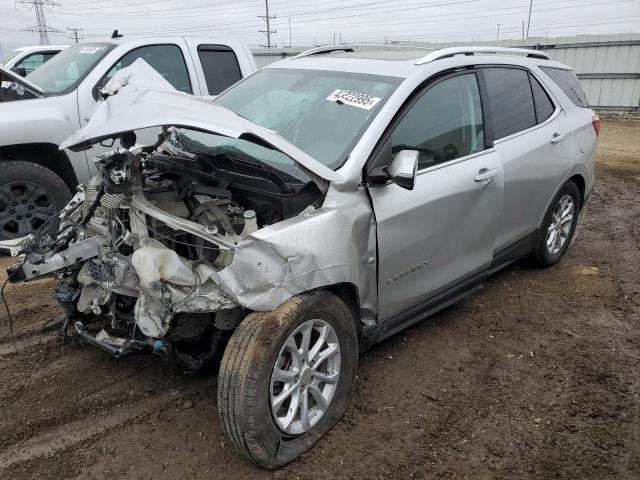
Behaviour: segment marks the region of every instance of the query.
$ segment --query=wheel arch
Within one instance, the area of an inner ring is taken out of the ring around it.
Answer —
[[[584,177],[580,174],[576,174],[571,177],[565,183],[572,181],[576,184],[580,193],[580,210],[583,207],[585,199],[585,195],[586,183]]]
[[[324,289],[332,293],[342,300],[347,306],[353,318],[358,334],[359,334],[362,326],[360,308],[358,289],[356,285],[348,282],[344,282],[325,287]]]
[[[78,181],[74,168],[69,158],[65,152],[58,149],[58,146],[52,143],[29,143],[27,144],[21,144],[0,146],[0,162],[10,160],[31,162],[42,166],[50,170],[61,178],[69,188],[71,192],[75,191]]]

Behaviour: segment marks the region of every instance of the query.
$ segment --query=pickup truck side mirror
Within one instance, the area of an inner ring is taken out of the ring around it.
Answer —
[[[105,75],[96,83],[92,89],[92,94],[93,98],[97,101],[99,99],[100,95],[100,90],[106,85],[109,80],[109,77]]]
[[[413,190],[417,173],[419,152],[415,150],[403,150],[398,152],[388,167],[379,167],[374,169],[368,176],[369,183],[378,184],[383,184],[390,181],[402,188],[409,190]]]
[[[15,66],[10,68],[11,71],[22,77],[26,77],[27,73],[25,68],[23,67]]]

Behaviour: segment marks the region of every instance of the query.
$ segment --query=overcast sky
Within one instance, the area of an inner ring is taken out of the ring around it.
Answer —
[[[522,21],[527,21],[529,0],[271,0],[269,4],[272,28],[278,32],[272,35],[272,43],[286,47],[289,42],[289,18],[293,45],[306,45],[333,42],[334,36],[344,42],[382,42],[388,40],[451,41],[494,40],[500,24],[500,39],[520,38]],[[67,27],[83,28],[81,34],[87,42],[107,36],[116,28],[126,35],[172,35],[235,36],[254,46],[266,43],[265,36],[257,31],[266,29],[265,21],[257,16],[266,14],[264,0],[78,0],[57,0],[57,4],[46,7],[46,22],[63,33],[50,33],[50,43],[69,43]],[[551,36],[640,32],[640,0],[534,0],[529,36]],[[38,33],[22,31],[37,24],[31,0],[0,0],[0,45],[5,52],[17,46],[38,44]]]

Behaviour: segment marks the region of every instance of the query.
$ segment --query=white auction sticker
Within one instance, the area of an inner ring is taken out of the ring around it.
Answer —
[[[371,109],[382,99],[368,94],[356,92],[345,89],[335,89],[326,99],[326,100],[344,104],[368,110]]]
[[[105,47],[96,47],[84,46],[86,47],[82,47],[79,51],[79,53],[84,54],[93,54],[103,49]]]

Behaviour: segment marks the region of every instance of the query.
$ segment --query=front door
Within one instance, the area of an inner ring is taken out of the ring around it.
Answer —
[[[427,86],[404,111],[389,133],[383,148],[391,148],[391,157],[401,150],[416,150],[420,152],[417,179],[413,190],[406,190],[394,184],[369,188],[377,223],[379,317],[384,319],[399,313],[489,265],[492,261],[494,234],[501,206],[503,179],[501,162],[495,149],[485,147],[483,115],[476,73],[453,74]]]

